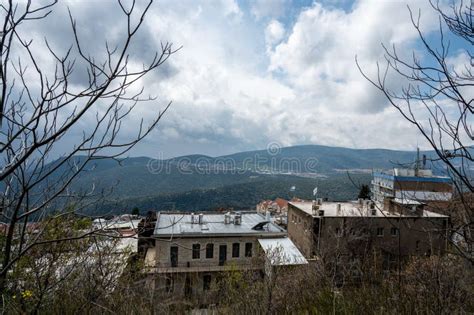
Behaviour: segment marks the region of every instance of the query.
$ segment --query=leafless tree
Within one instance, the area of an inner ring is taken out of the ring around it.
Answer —
[[[473,68],[474,64],[474,53],[473,49],[474,29],[473,19],[474,1],[453,1],[449,7],[443,7],[440,3],[433,0],[430,5],[439,14],[439,41],[429,39],[423,31],[420,23],[421,11],[416,14],[408,7],[412,23],[426,56],[421,58],[414,52],[411,58],[404,58],[395,46],[391,47],[383,46],[385,53],[385,65],[377,64],[378,74],[375,78],[368,75],[357,61],[357,65],[363,76],[385,95],[390,104],[410,123],[419,131],[436,153],[436,160],[441,161],[455,182],[458,202],[461,220],[455,223],[454,236],[458,241],[453,243],[464,257],[473,261],[473,203],[464,199],[470,194],[474,193],[473,170],[474,161],[473,150],[474,131],[472,126],[474,110],[473,96],[474,84]],[[398,77],[404,84],[400,90],[391,88],[389,78]]]
[[[138,124],[134,135],[126,134],[122,127],[139,102],[149,102],[151,106],[156,102],[155,98],[144,95],[144,90],[139,81],[163,64],[176,51],[170,43],[162,43],[158,50],[138,67],[129,54],[153,0],[143,3],[118,1],[117,8],[121,15],[117,22],[125,26],[125,30],[117,43],[106,42],[102,47],[94,47],[94,51],[100,52],[100,56],[90,55],[85,46],[86,38],[82,38],[73,13],[69,11],[72,40],[71,46],[62,52],[54,48],[48,39],[44,39],[45,50],[54,64],[52,68],[41,63],[33,41],[22,31],[28,23],[37,23],[47,18],[57,5],[57,1],[53,0],[47,4],[31,1],[16,3],[11,0],[3,3],[0,8],[3,19],[0,46],[0,65],[1,90],[0,117],[1,121],[0,140],[1,223],[5,231],[1,243],[0,292],[5,292],[10,272],[17,262],[36,246],[44,243],[41,239],[42,231],[33,235],[28,233],[27,224],[31,218],[43,218],[45,214],[57,211],[57,217],[76,209],[77,205],[65,207],[91,192],[80,194],[69,189],[72,182],[95,160],[107,158],[117,159],[132,148],[155,128],[171,103],[166,104],[160,112],[155,106],[148,111],[155,114],[149,122],[143,120]],[[47,240],[48,243],[69,241],[83,238],[93,231],[68,237]],[[73,132],[81,134],[75,143],[66,143]],[[54,152],[63,152],[60,159],[50,164]],[[79,74],[87,79],[81,84],[72,81]],[[81,130],[80,124],[87,121],[87,129]]]

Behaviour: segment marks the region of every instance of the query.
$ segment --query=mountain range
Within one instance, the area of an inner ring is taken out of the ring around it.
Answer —
[[[120,164],[113,160],[99,160],[91,162],[70,188],[76,191],[87,191],[93,187],[97,191],[108,191],[107,196],[94,208],[93,213],[112,212],[126,212],[136,206],[143,212],[150,210],[170,209],[195,211],[229,207],[244,209],[253,208],[259,200],[280,197],[287,198],[296,197],[310,199],[314,188],[318,186],[318,195],[334,200],[340,200],[356,198],[360,185],[370,183],[372,169],[390,169],[401,165],[412,166],[416,158],[416,152],[379,149],[355,149],[314,145],[305,145],[236,153],[231,155],[212,157],[201,155],[188,155],[165,160],[160,160],[144,157],[133,157],[122,160]],[[428,160],[434,156],[434,152],[419,152],[426,155]]]

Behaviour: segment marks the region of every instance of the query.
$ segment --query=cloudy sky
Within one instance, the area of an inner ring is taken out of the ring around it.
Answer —
[[[137,125],[140,117],[150,117],[171,100],[173,105],[154,132],[130,154],[135,156],[139,155],[168,157],[194,153],[221,155],[240,151],[266,148],[269,143],[278,143],[284,146],[303,144],[317,144],[358,148],[380,148],[413,149],[418,145],[424,147],[423,140],[361,75],[355,64],[355,55],[368,74],[374,74],[376,61],[383,61],[382,42],[388,46],[395,45],[402,55],[410,56],[413,51],[424,57],[416,33],[411,24],[407,4],[416,12],[421,11],[421,25],[428,38],[435,40],[439,20],[427,1],[359,0],[293,1],[289,0],[221,1],[159,1],[154,3],[135,42],[134,59],[144,61],[163,42],[168,41],[183,48],[170,58],[167,64],[141,82],[148,92],[158,96],[157,101],[138,108],[127,125],[131,133]],[[79,26],[80,34],[94,54],[104,52],[103,39],[119,38],[124,20],[115,1],[69,1],[58,6],[47,21],[29,30],[45,36],[57,45],[72,41],[65,8],[69,7]],[[398,87],[395,79],[391,86]],[[81,126],[87,129],[87,121]]]

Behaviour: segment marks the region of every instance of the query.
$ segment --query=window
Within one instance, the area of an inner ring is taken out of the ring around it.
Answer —
[[[192,293],[192,282],[191,278],[187,276],[185,279],[185,285],[184,292],[186,297],[191,297]]]
[[[174,288],[174,282],[172,278],[166,278],[166,288],[165,288],[167,293],[172,293]]]
[[[227,259],[227,245],[219,245],[219,266],[223,266],[225,263]]]
[[[170,249],[170,253],[171,267],[177,267],[178,263],[178,247],[176,246],[171,246]]]
[[[380,227],[378,228],[377,229],[377,236],[381,237],[382,236],[384,235],[384,228]]]
[[[193,244],[192,247],[192,258],[195,259],[199,259],[200,257],[200,244]]]
[[[340,228],[336,228],[335,231],[335,232],[336,237],[341,237],[342,235],[342,233]]]
[[[235,258],[239,257],[240,248],[240,244],[238,243],[233,243],[232,248],[232,257]]]
[[[245,246],[245,257],[252,257],[252,245],[254,244],[250,243],[246,243]]]
[[[213,258],[214,248],[214,244],[210,243],[206,245],[206,258],[209,259]]]
[[[211,285],[211,275],[208,274],[203,276],[203,290],[206,291],[210,289]]]
[[[399,229],[394,227],[392,227],[391,230],[391,235],[394,236],[398,236],[399,232]]]

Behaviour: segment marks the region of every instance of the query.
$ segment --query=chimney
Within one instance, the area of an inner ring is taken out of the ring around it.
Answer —
[[[341,215],[341,203],[338,203],[336,206],[336,215],[339,216]]]
[[[312,203],[312,214],[313,216],[317,216],[318,214],[317,215],[319,207],[316,200],[313,200]]]
[[[191,213],[191,224],[194,224],[195,223],[194,218],[194,213]]]
[[[236,213],[234,217],[234,225],[241,225],[241,223],[242,217],[240,213]]]
[[[265,218],[267,219],[265,220],[270,222],[271,220],[271,216],[269,211],[265,211],[267,212],[264,214],[266,214]]]
[[[201,225],[204,223],[203,216],[205,216],[201,213],[200,213],[198,218],[200,226]]]
[[[231,215],[230,212],[227,212],[224,216],[224,224],[230,224],[231,219]]]

